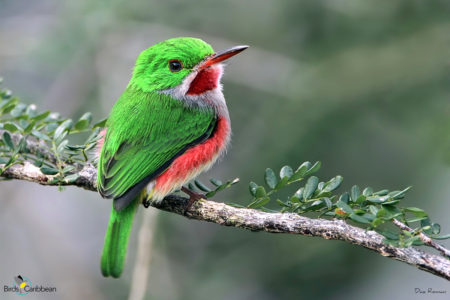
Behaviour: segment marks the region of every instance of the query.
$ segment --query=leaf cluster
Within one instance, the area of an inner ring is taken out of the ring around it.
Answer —
[[[279,208],[278,212],[288,212],[300,214],[315,213],[320,217],[327,217],[341,219],[355,223],[369,230],[375,230],[385,237],[385,242],[396,246],[407,247],[411,245],[422,245],[419,234],[423,232],[433,239],[443,239],[450,238],[450,235],[438,236],[440,232],[440,225],[431,221],[428,214],[422,209],[415,207],[402,207],[401,202],[411,187],[400,190],[390,191],[386,189],[375,191],[370,187],[362,189],[355,184],[348,192],[336,193],[343,181],[343,177],[338,175],[326,181],[322,181],[316,176],[312,175],[322,167],[320,162],[311,163],[307,161],[303,163],[295,170],[289,166],[282,167],[278,177],[272,169],[266,168],[264,175],[264,186],[250,181],[249,190],[252,200],[246,207],[274,212],[266,206],[275,200]],[[294,183],[297,187],[296,191],[288,196],[284,201],[274,196],[279,191]],[[410,227],[414,227],[413,231],[400,230],[390,225],[395,218]]]
[[[2,166],[0,174],[9,167],[15,164],[21,164],[28,160],[47,175],[54,175],[54,183],[62,181],[69,183],[76,180],[78,175],[74,172],[77,164],[82,165],[88,162],[96,163],[90,153],[95,147],[100,136],[100,129],[105,126],[106,119],[92,125],[92,116],[90,112],[83,114],[76,122],[69,118],[62,118],[59,114],[48,111],[39,112],[34,104],[28,105],[21,103],[17,97],[13,97],[11,91],[4,89],[0,89],[0,129],[2,133],[0,141],[0,162]],[[80,134],[88,135],[84,143],[75,145],[70,143],[71,138]],[[39,145],[39,149],[30,146],[27,141],[32,141]],[[40,149],[48,149],[43,151]]]

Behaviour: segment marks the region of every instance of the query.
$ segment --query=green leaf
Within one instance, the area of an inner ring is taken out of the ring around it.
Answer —
[[[68,183],[72,183],[76,181],[80,176],[78,173],[74,173],[76,174],[72,174],[64,177],[64,181]]]
[[[86,145],[66,145],[66,149],[69,150],[74,151],[78,151],[86,148]]]
[[[49,141],[51,140],[47,135],[39,131],[35,130],[34,130],[30,133],[37,138],[42,140]]]
[[[73,166],[69,166],[71,165],[64,167],[62,171],[62,173],[65,173],[63,174],[70,172],[71,172],[75,170],[75,167]]]
[[[274,190],[278,190],[282,188],[287,185],[289,181],[289,177],[285,177],[281,179],[277,184],[274,189]]]
[[[191,182],[189,182],[188,185],[189,190],[190,190],[197,193],[199,192],[198,188]]]
[[[293,171],[291,167],[289,166],[283,166],[281,170],[280,171],[280,178],[282,179],[286,177],[289,179],[293,175]]]
[[[71,128],[72,128],[73,123],[71,119],[68,119],[61,123],[56,129],[54,133],[54,139],[56,140],[60,139],[60,138],[64,131],[68,130]]]
[[[14,109],[10,111],[10,115],[16,118],[22,115],[24,112],[26,108],[26,105],[22,103],[18,103],[16,107],[14,107]]]
[[[362,193],[356,200],[355,202],[358,204],[359,204],[365,201],[366,199],[366,195],[365,197]]]
[[[434,223],[432,226],[431,231],[432,229],[432,234],[439,234],[441,229],[441,227],[438,223]]]
[[[324,201],[328,209],[331,209],[333,205],[330,199],[331,198],[325,197],[322,199]]]
[[[389,196],[394,199],[400,199],[404,198],[405,195],[407,191],[408,191],[413,187],[411,186],[408,187],[401,191],[397,191],[389,193]]]
[[[86,120],[90,123],[92,120],[92,114],[91,112],[87,112],[83,114],[82,117],[81,116],[79,120]]]
[[[367,187],[363,190],[362,194],[365,196],[369,196],[373,194],[373,189],[371,187]]]
[[[399,200],[390,200],[392,201],[387,201],[382,203],[382,205],[395,205],[399,203],[401,201]]]
[[[106,125],[107,119],[104,119],[98,122],[93,125],[93,129],[98,128],[104,128]]]
[[[341,184],[343,180],[343,177],[339,175],[327,182],[323,190],[321,191],[326,192],[331,192],[337,189]]]
[[[308,161],[307,161],[305,162],[304,162],[299,166],[295,172],[295,173],[302,172],[303,172],[303,176],[305,174],[308,169],[310,169],[312,164]]]
[[[101,135],[100,133],[101,129],[102,128],[95,128],[89,137],[87,138],[86,143],[87,144],[93,143],[100,139]]]
[[[369,224],[370,222],[365,218],[354,213],[351,213],[349,216],[349,218],[356,222],[364,224]]]
[[[425,218],[420,221],[420,225],[425,233],[427,234],[431,234],[432,232],[431,230],[432,224],[429,218],[427,218],[429,217]]]
[[[388,239],[393,240],[398,240],[399,238],[398,234],[394,232],[390,231],[378,231],[378,233],[379,233]]]
[[[258,187],[258,185],[256,183],[252,182],[250,182],[249,185],[249,191],[252,196],[255,196],[256,192],[256,190]]]
[[[339,201],[346,203],[348,203],[350,198],[349,194],[347,193],[349,192],[346,192],[339,197]]]
[[[201,182],[200,181],[196,179],[195,181],[194,179],[194,182],[197,188],[204,192],[209,192],[212,190],[209,188]]]
[[[389,192],[389,190],[385,189],[383,190],[381,190],[377,192],[373,193],[374,195],[383,196],[388,194]]]
[[[385,217],[388,213],[388,211],[383,208],[382,208],[380,209],[379,209],[376,215],[376,217],[381,218]]]
[[[75,129],[80,131],[88,128],[89,126],[89,120],[83,119],[84,120],[80,120],[75,123],[74,127]]]
[[[313,211],[318,209],[319,208],[324,206],[324,202],[321,200],[317,200],[313,202],[309,207],[304,210],[307,211]]]
[[[369,208],[370,213],[376,216],[378,212],[378,208],[376,206],[372,205],[370,205]]]
[[[34,104],[29,105],[26,109],[26,113],[28,116],[28,117],[32,118],[36,116],[37,112],[36,111],[36,105]]]
[[[339,199],[336,203],[336,206],[345,212],[349,214],[352,214],[353,213],[353,209],[346,203],[340,200]]]
[[[210,178],[210,182],[215,186],[217,187],[222,185],[223,184],[222,181],[219,180],[214,178]]]
[[[381,218],[376,218],[371,222],[373,223],[371,223],[373,227],[376,227],[380,225],[384,222]]]
[[[24,132],[25,134],[29,134],[33,129],[36,123],[35,121],[32,121],[25,127]]]
[[[294,203],[300,203],[300,198],[294,195],[293,197],[292,195],[289,199],[289,201],[293,202]]]
[[[3,134],[3,141],[10,149],[14,151],[14,145],[12,141],[11,135],[7,132],[5,131]]]
[[[382,205],[383,208],[387,213],[385,217],[389,219],[392,219],[402,215],[402,213],[398,207],[389,205]]]
[[[357,200],[361,194],[361,192],[359,186],[355,185],[351,188],[351,199],[353,202],[357,202]]]
[[[294,197],[296,197],[300,199],[304,198],[303,197],[303,194],[304,188],[302,187],[300,188],[295,192]]]
[[[67,143],[68,145],[68,140],[63,140],[58,146],[56,150],[58,153],[62,153],[66,147]]]
[[[3,124],[3,128],[8,131],[13,133],[18,131],[19,129],[17,125],[13,123],[8,122]]]
[[[311,197],[317,188],[319,181],[318,177],[314,176],[311,176],[307,181],[307,182],[304,188],[303,195],[303,199],[307,200],[308,199]]]
[[[370,196],[365,199],[368,201],[368,202],[376,204],[380,204],[384,202],[383,198],[379,196]]]
[[[267,204],[270,200],[270,198],[268,197],[262,197],[264,198],[259,198],[254,201],[253,202],[249,204],[248,208],[258,208],[263,206]]]
[[[420,237],[418,236],[414,236],[404,241],[404,247],[409,247],[415,243],[416,242],[420,241]]]
[[[408,218],[406,219],[408,223],[411,223],[421,221],[427,218],[425,217],[420,217],[418,218]]]
[[[43,174],[50,175],[56,175],[59,171],[57,169],[49,167],[41,167],[40,169]]]
[[[261,198],[266,196],[266,192],[263,186],[258,186],[256,189],[255,193],[255,197],[257,198]]]
[[[309,168],[305,174],[305,176],[311,175],[312,174],[318,171],[321,167],[321,163],[322,162],[318,161],[314,163],[314,165]]]
[[[408,208],[404,208],[404,211],[412,213],[417,217],[427,217],[428,215],[425,211],[419,208],[415,207],[406,207]]]
[[[50,113],[50,111],[45,111],[47,112],[44,112],[34,117],[33,116],[33,121],[34,119],[37,123],[38,122],[46,118]]]
[[[442,240],[449,239],[450,238],[450,234],[445,234],[447,235],[437,236],[431,237],[434,239],[438,240]]]
[[[217,186],[215,190],[211,191],[210,191],[205,194],[206,198],[209,198],[213,196],[217,193],[225,189],[230,187],[235,184],[239,182],[239,178],[235,178],[235,179],[227,181],[225,184],[217,185],[220,181],[214,179],[215,185]]]
[[[285,207],[289,207],[289,205],[286,205],[288,204],[284,202],[279,199],[276,200],[276,201],[280,206]]]
[[[363,214],[362,217],[363,217],[370,221],[371,222],[375,220],[375,216],[371,214],[367,213]]]
[[[278,182],[277,178],[273,170],[269,168],[268,167],[265,171],[264,179],[267,185],[268,186],[272,189],[274,189]]]
[[[301,164],[294,173],[290,179],[291,182],[298,181],[302,179],[306,173],[309,168],[311,167],[311,163],[307,161]]]

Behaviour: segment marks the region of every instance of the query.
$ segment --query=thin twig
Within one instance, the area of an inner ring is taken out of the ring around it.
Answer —
[[[450,250],[447,249],[433,241],[432,239],[425,234],[421,232],[417,235],[419,236],[421,241],[427,245],[436,249],[442,253],[446,257],[450,258]],[[405,224],[394,218],[393,223],[401,229],[412,233],[415,231],[414,230]]]

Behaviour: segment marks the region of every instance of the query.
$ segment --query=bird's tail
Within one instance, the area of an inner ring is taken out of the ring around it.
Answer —
[[[101,270],[104,277],[111,276],[115,278],[119,278],[123,270],[125,260],[128,246],[128,242],[134,218],[139,202],[139,197],[137,197],[132,203],[122,210],[119,211],[115,210],[113,206],[108,226],[106,233],[103,251],[101,259]]]

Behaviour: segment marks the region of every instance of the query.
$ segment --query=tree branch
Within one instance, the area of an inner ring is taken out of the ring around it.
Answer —
[[[425,233],[420,232],[419,235],[420,240],[424,243],[436,249],[442,253],[442,254],[448,258],[450,258],[450,251],[442,246],[434,242],[431,238],[424,234]],[[414,230],[403,223],[396,219],[394,219],[393,222],[396,226],[403,230],[405,230],[412,233],[414,232]]]
[[[409,264],[443,278],[450,280],[450,260],[437,255],[428,253],[412,247],[406,248],[399,248],[385,244],[383,236],[374,231],[368,231],[348,224],[341,220],[312,219],[292,213],[268,213],[252,209],[242,208],[237,208],[221,203],[205,200],[197,201],[186,213],[184,209],[188,199],[180,196],[169,195],[159,204],[152,204],[154,207],[192,219],[210,222],[225,226],[237,227],[253,231],[264,231],[272,233],[285,233],[321,237],[327,239],[340,240],[367,248],[387,257]],[[87,165],[78,170],[78,179],[72,182],[55,182],[55,176],[43,174],[40,169],[25,161],[25,165],[15,165],[7,169],[1,176],[7,178],[24,180],[38,183],[44,185],[71,185],[80,187],[87,190],[96,191],[96,169],[91,165]]]

